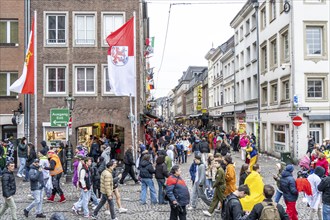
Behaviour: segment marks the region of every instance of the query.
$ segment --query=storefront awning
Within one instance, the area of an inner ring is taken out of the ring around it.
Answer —
[[[145,113],[145,115],[146,117],[160,121],[162,121],[162,119],[150,113]]]
[[[328,114],[320,115],[322,114],[316,115],[318,114],[305,114],[305,116],[306,116],[310,119],[308,120],[317,121],[329,121],[330,119],[330,115]]]

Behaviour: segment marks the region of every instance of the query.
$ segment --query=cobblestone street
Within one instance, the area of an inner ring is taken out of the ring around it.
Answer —
[[[122,220],[131,219],[153,219],[161,220],[169,219],[169,213],[170,209],[168,205],[140,205],[139,201],[140,189],[140,185],[135,185],[133,181],[127,181],[125,186],[120,186],[123,207],[127,208],[129,212],[125,213],[119,214],[117,209],[117,217]],[[63,212],[68,219],[85,219],[83,218],[72,214],[71,210],[72,204],[78,200],[79,193],[72,185],[71,183],[62,183],[63,190],[67,199],[67,202],[63,204],[57,203],[48,203],[44,202],[43,210],[47,216],[47,220],[53,212]],[[22,179],[17,178],[17,192],[14,198],[18,209],[18,219],[27,219],[23,215],[23,209],[32,201],[27,197],[30,193],[29,183],[22,182]],[[264,184],[275,184],[273,180],[272,175],[276,173],[275,164],[278,160],[267,156],[261,155],[258,162],[261,166],[261,173],[264,178]],[[211,218],[203,216],[202,210],[206,210],[208,207],[200,199],[196,210],[192,211],[188,211],[187,219],[220,219],[220,213],[217,213]],[[302,202],[302,196],[301,194],[297,203],[297,208],[299,215],[299,219],[307,219],[309,210],[308,209],[306,203]],[[191,191],[191,183],[188,170],[194,156],[189,156],[188,163],[182,166],[183,170],[182,175]],[[236,170],[238,176],[239,170],[242,164],[239,153],[233,153],[233,159],[236,164]],[[105,207],[98,215],[99,219],[110,219],[110,217],[104,213]],[[31,211],[28,219],[34,219],[35,217],[33,209]],[[8,210],[2,219],[11,219]],[[294,177],[296,177],[297,166],[295,167]],[[158,187],[156,181],[155,184],[156,190],[158,193]],[[3,198],[1,195],[1,205],[3,202]],[[283,204],[283,199],[281,199],[281,203]],[[64,177],[61,181],[65,181]],[[90,207],[90,213],[92,210]]]

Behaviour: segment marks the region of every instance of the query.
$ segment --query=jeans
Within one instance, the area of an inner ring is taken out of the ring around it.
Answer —
[[[90,190],[86,191],[85,192],[82,188],[81,191],[81,195],[78,201],[79,202],[74,203],[74,207],[77,209],[83,208],[83,212],[85,216],[89,215],[88,202],[89,204],[90,196],[90,192],[91,192]]]
[[[188,150],[185,150],[184,153],[184,163],[187,163],[187,160]]]
[[[53,186],[52,193],[54,195],[56,195],[57,192],[60,196],[63,195],[63,192],[60,186],[60,180],[62,173],[61,173],[59,174],[58,174],[54,176],[52,176],[52,182]]]
[[[96,195],[92,189],[92,188],[88,191],[90,191],[90,198],[92,199],[92,203],[96,206],[98,205],[98,200]]]
[[[213,188],[213,184],[212,179],[206,179],[205,183],[206,187],[208,187],[212,189]]]
[[[193,186],[192,192],[192,196],[191,205],[193,208],[196,208],[198,200],[198,194],[199,186],[197,182],[195,182]]]
[[[94,216],[97,216],[99,211],[104,205],[106,202],[107,200],[110,208],[111,218],[112,219],[116,219],[116,217],[115,212],[113,199],[108,199],[108,196],[106,194],[102,194],[101,199],[98,205],[94,211]]]
[[[276,189],[275,200],[274,198],[275,203],[279,203],[280,200],[283,194],[279,189]]]
[[[35,214],[40,214],[42,213],[43,199],[43,191],[42,189],[40,190],[36,190],[32,191],[32,195],[34,199],[30,205],[25,209],[28,211],[30,211],[33,207],[37,206]]]
[[[17,173],[18,174],[24,175],[22,174],[24,174],[23,170],[24,171],[26,164],[26,159],[28,158],[25,158],[19,157],[20,164],[19,169]]]
[[[31,167],[27,166],[25,168],[25,180],[28,181],[29,181],[29,172],[30,168]]]
[[[165,182],[165,179],[157,179],[158,187],[159,191],[158,189],[158,200],[159,204],[165,204],[164,197],[165,195],[163,194],[163,190]]]
[[[243,161],[244,163],[246,159],[246,147],[241,147],[241,158]]]
[[[330,220],[330,205],[324,204],[323,202],[323,220]]]
[[[3,205],[1,206],[0,210],[0,219],[4,219],[2,218],[1,218],[2,216],[8,208],[10,208],[10,212],[12,217],[12,220],[17,220],[17,214],[16,216],[17,209],[16,205],[12,196],[10,199],[4,198],[4,200],[5,200]]]
[[[150,178],[142,178],[141,181],[141,192],[140,199],[142,204],[146,204],[147,188],[149,188],[150,192],[151,202],[152,204],[156,204],[157,202],[156,193],[153,180]]]
[[[170,205],[171,209],[170,216],[170,220],[177,220],[179,218],[180,220],[184,220],[188,219],[186,217],[187,213],[186,210],[186,206],[181,206],[182,210],[182,212],[179,212],[178,208],[176,207],[178,206]]]

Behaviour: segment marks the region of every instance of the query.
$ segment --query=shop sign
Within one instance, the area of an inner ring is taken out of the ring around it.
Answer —
[[[202,86],[198,86],[197,91],[197,111],[201,111],[202,109]]]
[[[63,127],[67,126],[69,119],[69,109],[51,109],[50,112],[50,118],[51,126],[54,127]]]
[[[222,114],[220,115],[225,116],[229,116],[235,114],[232,112],[222,112]]]

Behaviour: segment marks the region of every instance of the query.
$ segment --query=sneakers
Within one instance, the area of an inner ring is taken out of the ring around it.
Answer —
[[[106,215],[110,215],[111,214],[109,210],[106,210],[105,213]]]
[[[93,204],[92,206],[92,210],[95,210],[97,207],[98,206]]]
[[[186,209],[190,211],[196,209],[194,207],[190,206]]]
[[[87,215],[82,216],[85,218],[90,218],[91,217],[88,213]]]
[[[23,176],[22,175],[18,173],[17,176],[17,177],[22,178]]]
[[[37,213],[36,218],[47,218],[45,217],[47,216],[42,213],[38,214]]]
[[[209,217],[213,217],[212,216],[211,212],[210,214],[209,211],[203,211],[203,214]]]
[[[80,215],[79,210],[76,209],[74,205],[73,204],[72,210],[74,214],[79,215]]]
[[[97,219],[97,215],[96,217],[93,213],[91,216],[92,219]]]
[[[124,208],[119,208],[119,213],[125,213],[129,210]]]
[[[28,217],[29,211],[28,212],[25,208],[23,211],[24,212],[24,216],[27,217]]]
[[[135,184],[140,185],[141,185],[141,182],[140,181],[136,181]]]

